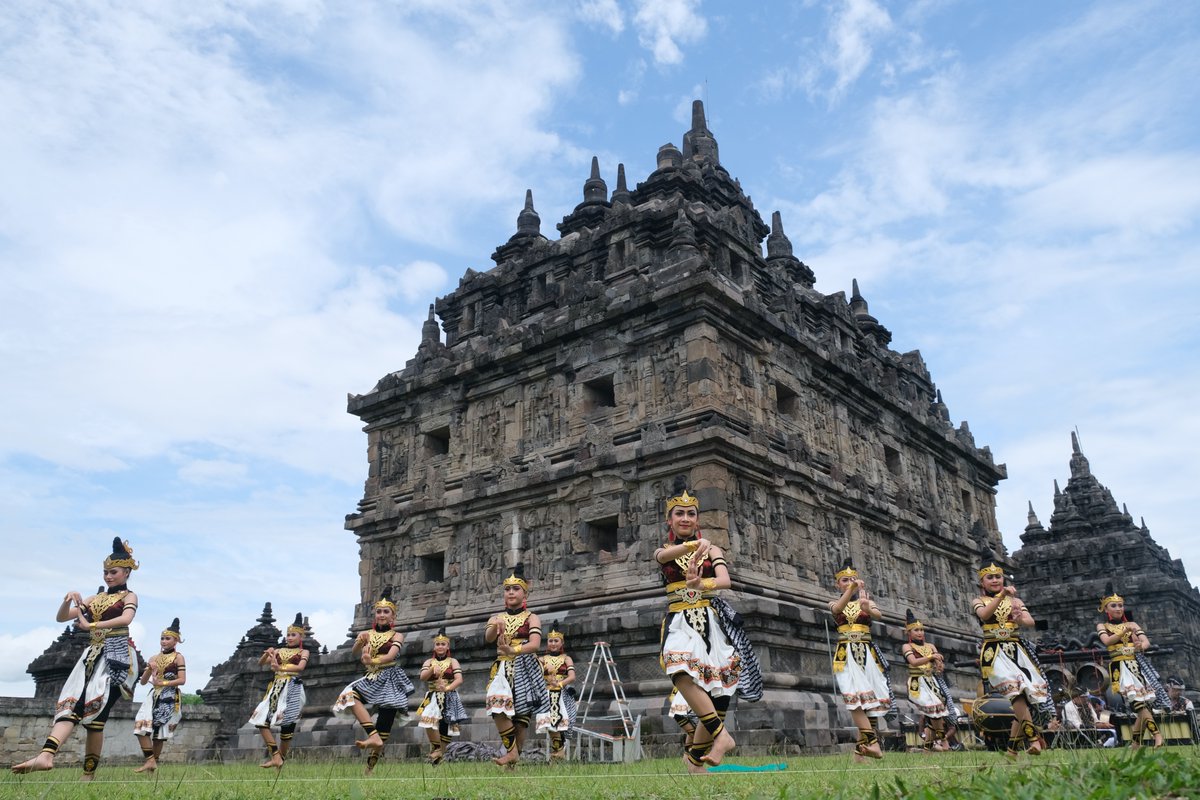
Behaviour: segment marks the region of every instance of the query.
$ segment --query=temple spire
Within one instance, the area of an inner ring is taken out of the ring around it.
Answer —
[[[1072,454],[1069,465],[1072,478],[1090,476],[1090,464],[1085,456],[1082,454],[1076,432],[1071,431],[1072,450]]]
[[[435,317],[435,312],[434,305],[430,303],[429,307],[427,320],[423,323],[422,330],[422,344],[440,344],[440,329]]]
[[[690,159],[703,163],[710,163],[715,166],[719,165],[718,146],[715,138],[709,130],[706,123],[703,102],[697,99],[693,101],[691,129],[684,135],[683,144],[683,155],[685,159]]]
[[[630,200],[630,194],[627,188],[625,170],[623,163],[619,163],[618,167],[616,188],[611,197],[612,204],[621,203],[628,203]]]
[[[540,217],[534,208],[532,190],[527,188],[524,207],[519,214],[517,220],[517,235],[540,235]]]
[[[583,191],[585,204],[600,203],[608,202],[607,185],[600,175],[598,156],[593,156],[591,164],[591,172],[587,181],[585,182]]]
[[[793,256],[792,244],[784,232],[780,211],[774,211],[772,215],[771,232],[767,239],[767,255],[768,259],[772,258]]]

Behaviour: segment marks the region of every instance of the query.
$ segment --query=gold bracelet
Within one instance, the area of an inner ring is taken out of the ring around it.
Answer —
[[[705,578],[700,582],[703,590],[711,591],[716,589],[716,579],[712,578]]]
[[[688,553],[694,553],[699,547],[699,542],[696,540],[690,540],[692,541],[685,542],[684,545]]]

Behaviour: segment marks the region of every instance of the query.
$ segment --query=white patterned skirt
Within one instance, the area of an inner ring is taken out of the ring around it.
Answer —
[[[573,692],[568,689],[549,691],[550,705],[551,712],[536,729],[537,734],[547,731],[558,732],[567,732],[575,725],[577,705]]]
[[[839,692],[848,710],[863,710],[870,716],[884,716],[892,705],[892,695],[887,675],[869,641],[839,641],[834,664],[835,678]]]
[[[996,641],[984,641],[980,663],[984,666],[984,678],[993,690],[1011,701],[1023,694],[1030,705],[1040,705],[1049,699],[1049,686],[1044,676],[1034,661],[1017,640]]]
[[[1127,703],[1144,702],[1152,705],[1156,704],[1156,693],[1146,682],[1136,661],[1115,661],[1110,664],[1110,676],[1112,680],[1113,689],[1123,697]]]
[[[664,624],[661,663],[666,674],[671,677],[681,673],[689,675],[694,683],[712,696],[731,696],[737,692],[741,670],[741,658],[719,624],[716,614],[710,606],[670,613]]]
[[[277,672],[260,703],[256,707],[249,720],[250,724],[260,728],[296,724],[306,701],[306,694],[301,679]]]
[[[108,705],[114,691],[131,700],[137,677],[131,667],[135,657],[126,632],[111,636],[86,647],[67,678],[56,704],[55,721],[70,721],[80,724],[87,724],[97,720]]]
[[[447,735],[454,737],[460,735],[460,724],[469,719],[459,694],[456,690],[441,692],[431,690],[426,692],[425,696],[417,711],[419,718],[418,727],[432,729],[438,729],[441,722],[445,722],[448,727]]]
[[[375,674],[369,674],[350,683],[340,694],[332,709],[335,714],[344,715],[351,713],[350,709],[357,703],[361,702],[381,708],[397,709],[402,716],[408,713],[408,696],[415,691],[414,685],[400,666],[392,664]]]
[[[149,736],[155,739],[164,740],[171,739],[182,716],[180,697],[177,687],[154,687],[141,705],[135,717],[134,732],[136,736]]]
[[[910,675],[908,679],[908,696],[910,701],[916,708],[918,713],[930,718],[943,718],[949,715],[945,701],[933,678],[927,675]]]
[[[538,729],[545,724],[550,715],[550,700],[541,665],[535,655],[527,653],[511,659],[499,659],[493,664],[491,676],[485,692],[485,704],[487,715],[528,716]]]

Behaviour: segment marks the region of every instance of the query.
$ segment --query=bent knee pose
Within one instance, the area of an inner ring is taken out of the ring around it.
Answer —
[[[700,534],[698,500],[687,491],[686,481],[676,480],[675,495],[666,501],[667,542],[653,553],[669,600],[668,613],[662,625],[660,663],[676,689],[699,719],[684,760],[690,772],[704,772],[708,765],[717,765],[736,744],[723,722],[734,694],[752,703],[762,697],[762,682],[757,660],[735,612],[715,593],[732,585],[723,552]]]
[[[177,650],[177,644],[181,642],[180,620],[176,617],[168,627],[161,632],[160,639],[161,652],[150,660],[139,681],[142,685],[151,684],[152,689],[142,704],[135,718],[134,730],[145,760],[134,772],[139,773],[155,771],[165,742],[172,737],[182,716],[180,687],[186,682],[186,664],[183,654]]]
[[[457,690],[463,682],[463,674],[460,663],[451,655],[450,640],[443,627],[433,639],[433,656],[423,663],[419,678],[427,683],[427,690],[423,700],[417,711],[420,727],[425,729],[431,746],[428,762],[433,765],[439,764],[446,755],[446,750],[453,737],[460,736],[460,725],[469,719]]]
[[[1036,622],[1017,595],[1015,587],[1006,584],[1003,569],[995,564],[991,551],[985,551],[978,574],[982,595],[973,601],[972,609],[983,631],[983,640],[980,653],[981,676],[986,687],[1002,695],[1011,702],[1014,714],[1007,752],[1010,757],[1015,757],[1023,750],[1031,755],[1039,755],[1043,749],[1041,731],[1032,718],[1032,709],[1046,702],[1049,696],[1048,684],[1033,654],[1019,635],[1019,627],[1032,628]]]
[[[1158,675],[1143,652],[1150,648],[1149,636],[1127,613],[1123,598],[1114,591],[1110,582],[1106,587],[1106,596],[1101,600],[1099,609],[1106,621],[1097,625],[1097,633],[1108,651],[1111,690],[1122,697],[1137,717],[1132,727],[1131,748],[1139,748],[1145,735],[1152,737],[1154,748],[1162,747],[1165,741],[1151,710],[1155,705],[1170,706],[1169,696],[1159,680]]]
[[[575,724],[577,705],[572,685],[577,680],[573,660],[564,651],[564,635],[557,624],[552,624],[547,635],[547,654],[539,657],[540,663],[550,699],[550,714],[537,728],[537,734],[548,730],[550,737],[550,761],[562,761],[565,757],[565,736]]]
[[[550,698],[536,653],[541,647],[542,632],[540,618],[526,608],[529,585],[524,576],[523,564],[517,564],[503,583],[504,611],[491,617],[485,627],[485,641],[497,644],[497,657],[491,669],[485,700],[487,713],[492,716],[505,751],[494,763],[511,768],[516,764],[530,725],[541,726],[550,715]]]
[[[306,693],[300,676],[308,665],[310,653],[304,646],[305,629],[302,613],[297,613],[293,624],[289,625],[285,634],[285,646],[267,648],[260,657],[259,664],[268,667],[274,674],[264,696],[250,717],[249,723],[258,729],[267,749],[267,759],[260,766],[264,768],[281,768],[288,754],[296,726],[306,700]],[[270,729],[274,726],[280,727],[280,738],[277,744]]]
[[[366,733],[366,739],[356,741],[356,745],[368,753],[365,774],[370,775],[381,757],[397,716],[406,716],[408,712],[408,698],[416,689],[398,662],[404,638],[403,634],[394,630],[397,606],[392,602],[390,586],[374,606],[374,624],[371,630],[359,632],[354,643],[351,653],[358,655],[366,670],[366,675],[345,687],[332,708],[335,713],[341,715],[351,712]],[[377,718],[373,723],[366,707],[369,703],[377,708]]]
[[[833,660],[833,668],[839,692],[859,733],[854,755],[856,761],[884,757],[878,738],[878,719],[890,710],[892,702],[887,663],[873,643],[870,632],[871,620],[882,620],[882,613],[871,599],[863,580],[848,557],[841,568],[834,576],[835,584],[841,595],[828,605],[837,628],[838,641]]]
[[[78,725],[82,725],[86,731],[82,781],[93,780],[101,755],[105,725],[113,705],[122,696],[130,700],[137,677],[131,665],[136,662],[129,636],[129,627],[137,610],[137,596],[127,588],[127,582],[132,571],[139,567],[128,544],[114,537],[112,554],[105,559],[103,571],[105,590],[85,599],[77,592],[68,592],[55,615],[58,622],[73,621],[78,628],[90,634],[89,642],[66,681],[58,700],[52,729],[39,755],[11,767],[14,774],[53,769],[55,754]]]
[[[945,721],[949,714],[949,698],[944,697],[935,677],[944,670],[944,658],[933,644],[926,642],[925,630],[922,622],[916,618],[912,610],[907,609],[905,630],[909,641],[901,648],[908,667],[908,697],[922,718],[927,720],[931,732],[924,744],[924,751],[942,751],[947,750]]]

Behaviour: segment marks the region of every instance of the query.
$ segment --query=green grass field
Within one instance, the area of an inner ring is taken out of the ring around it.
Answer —
[[[892,754],[885,760],[856,766],[849,756],[800,757],[785,759],[786,771],[687,775],[677,760],[658,760],[627,764],[524,765],[509,773],[487,763],[447,763],[435,768],[415,763],[381,762],[372,778],[361,777],[362,763],[341,761],[287,765],[279,776],[251,765],[166,765],[152,777],[135,776],[126,766],[103,767],[92,785],[78,784],[79,769],[63,768],[45,774],[0,777],[0,797],[67,799],[76,798],[138,798],[267,799],[340,798],[371,800],[378,798],[518,798],[536,800],[666,798],[709,798],[859,800],[866,798],[969,799],[1107,800],[1119,798],[1200,798],[1200,752],[1195,748],[1172,748],[1162,752],[1057,751],[1011,764],[998,753]],[[729,759],[744,766],[773,763],[763,759]]]

